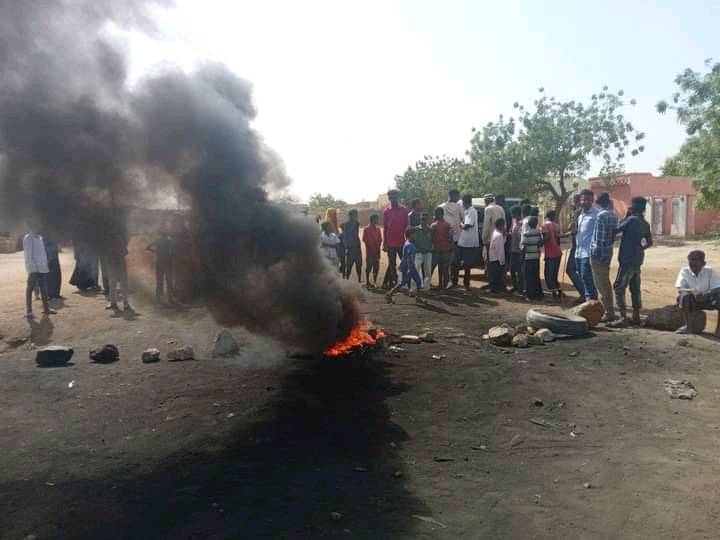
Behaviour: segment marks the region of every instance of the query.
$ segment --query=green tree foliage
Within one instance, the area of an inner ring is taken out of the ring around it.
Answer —
[[[311,209],[343,208],[348,206],[348,203],[341,199],[337,199],[330,194],[324,195],[320,193],[314,193],[309,199],[308,203]]]
[[[636,155],[645,149],[641,143],[645,133],[638,132],[630,122],[626,121],[620,110],[625,106],[622,89],[614,94],[605,86],[600,93],[592,95],[588,103],[573,101],[562,102],[546,95],[543,88],[539,88],[540,95],[531,109],[515,103],[517,118],[510,117],[506,122],[501,115],[499,122],[491,122],[474,135],[471,142],[469,180],[481,188],[492,191],[501,190],[513,196],[530,196],[541,193],[550,195],[559,210],[569,198],[572,186],[567,184],[569,177],[586,175],[590,168],[592,158],[602,159],[604,171],[618,171],[627,154]],[[630,105],[635,105],[635,100],[630,100]]]
[[[462,183],[466,165],[462,160],[446,156],[440,156],[434,157],[427,156],[422,160],[418,161],[414,166],[410,167],[402,174],[395,177],[396,186],[400,193],[402,199],[406,202],[419,198],[424,208],[430,209],[447,200],[448,190],[452,188],[460,188]]]
[[[720,208],[720,63],[713,64],[711,60],[707,60],[706,65],[710,71],[706,73],[699,73],[687,68],[674,79],[680,90],[673,96],[672,103],[662,101],[657,104],[657,112],[664,113],[669,110],[675,110],[679,122],[685,125],[688,138],[677,155],[667,159],[663,167],[663,173],[667,175],[687,175],[692,177],[694,185],[699,193],[698,205],[702,207]]]

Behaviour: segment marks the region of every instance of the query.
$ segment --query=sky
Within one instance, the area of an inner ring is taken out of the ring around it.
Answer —
[[[637,105],[624,111],[626,118],[646,134],[645,152],[624,162],[627,171],[657,172],[665,158],[677,152],[686,135],[672,114],[661,116],[654,109],[655,102],[673,96],[675,76],[687,67],[702,71],[704,60],[720,52],[720,3],[697,0],[615,0],[599,1],[472,0],[294,1],[268,0],[177,0],[172,8],[157,8],[158,31],[152,36],[128,35],[132,79],[136,80],[159,64],[174,63],[188,69],[205,60],[219,61],[253,83],[258,115],[254,126],[280,155],[293,182],[291,192],[304,200],[314,192],[329,193],[348,201],[373,200],[394,184],[394,177],[426,155],[465,156],[473,128],[512,113],[515,101],[531,106],[540,86],[557,99],[586,101],[604,85],[625,91],[625,99],[636,98]]]

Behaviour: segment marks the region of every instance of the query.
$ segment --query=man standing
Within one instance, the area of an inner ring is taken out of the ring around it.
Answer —
[[[42,296],[43,310],[44,314],[48,315],[56,313],[49,305],[47,286],[47,276],[49,272],[47,255],[42,236],[32,230],[24,236],[22,243],[23,247],[25,264],[27,273],[26,300],[26,316],[29,320],[33,318],[32,303],[33,290],[38,287]]]
[[[598,210],[593,207],[594,194],[590,189],[584,189],[580,195],[580,206],[581,210],[577,220],[576,245],[575,259],[576,261],[576,267],[583,289],[584,297],[586,301],[597,299],[597,294],[594,283],[592,269],[590,260],[591,256],[591,250]]]
[[[462,224],[462,229],[458,241],[459,260],[457,261],[454,269],[453,282],[457,283],[459,279],[459,268],[461,261],[464,271],[464,286],[466,291],[470,291],[470,279],[472,267],[477,264],[480,254],[478,227],[478,217],[477,212],[472,205],[472,199],[471,195],[464,195],[462,199],[464,214]]]
[[[390,289],[397,283],[397,260],[402,251],[403,245],[405,241],[405,230],[408,225],[408,209],[399,203],[399,193],[397,189],[392,189],[387,192],[390,205],[384,210],[383,217],[383,231],[384,249],[388,254],[388,266],[383,281],[383,288]]]
[[[602,192],[596,200],[601,209],[597,214],[591,246],[591,264],[595,288],[599,291],[601,301],[605,309],[605,313],[600,322],[611,322],[615,320],[613,292],[609,274],[614,242],[618,221],[611,207],[610,195],[606,192]]]
[[[408,214],[409,226],[414,227],[418,227],[421,222],[421,216],[422,212],[421,207],[421,203],[420,199],[413,199],[411,202],[411,206],[410,210]]]
[[[106,308],[115,311],[119,311],[117,294],[119,286],[123,301],[123,309],[128,312],[133,312],[129,302],[129,295],[128,276],[126,262],[126,257],[128,253],[128,235],[122,212],[115,211],[106,224],[103,232],[104,236],[104,241],[102,245],[101,261],[104,269],[108,270],[109,286],[109,302]]]
[[[689,252],[688,259],[688,266],[680,270],[676,282],[676,286],[678,293],[678,305],[682,310],[685,324],[675,332],[681,334],[691,333],[690,319],[691,313],[700,310],[720,310],[720,274],[706,265],[704,251],[697,250]],[[715,336],[720,337],[720,316],[715,331]]]
[[[641,293],[641,275],[640,270],[644,260],[644,250],[652,246],[653,241],[649,224],[644,219],[643,215],[645,211],[647,202],[644,197],[634,197],[631,202],[631,206],[628,212],[628,217],[618,225],[617,232],[622,234],[619,252],[619,268],[614,285],[617,306],[620,313],[620,320],[616,326],[625,327],[629,324],[640,325]],[[625,292],[629,285],[630,290],[633,314],[632,319],[628,321],[626,309]]]
[[[484,253],[486,261],[489,257],[489,247],[494,231],[496,231],[496,224],[499,219],[505,220],[506,217],[504,208],[497,203],[498,197],[502,201],[504,201],[504,194],[499,194],[492,198],[486,198],[486,201],[490,201],[485,208],[482,232],[482,241],[485,253]]]
[[[573,197],[572,206],[572,219],[568,233],[571,238],[571,247],[566,264],[566,272],[573,285],[579,294],[581,300],[584,300],[584,288],[582,280],[580,278],[576,262],[576,247],[577,225],[579,216],[581,212],[580,201],[580,195],[578,194]]]
[[[458,284],[457,278],[458,274],[460,256],[459,251],[458,242],[462,228],[462,223],[464,212],[462,205],[459,203],[460,193],[457,189],[450,189],[448,195],[448,201],[441,205],[444,219],[450,226],[452,234],[452,250],[450,258],[450,273],[452,277],[452,282],[446,286],[449,288],[455,288]]]
[[[358,282],[361,283],[361,278],[362,256],[359,232],[358,210],[352,208],[348,214],[348,221],[341,225],[346,258],[344,278],[349,280],[353,266],[355,266]]]

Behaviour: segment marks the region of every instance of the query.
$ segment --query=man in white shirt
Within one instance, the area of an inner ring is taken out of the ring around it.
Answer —
[[[464,195],[462,199],[464,214],[462,224],[462,228],[458,240],[458,246],[459,258],[454,268],[453,281],[456,283],[459,277],[459,268],[461,263],[464,270],[464,288],[469,291],[470,287],[470,277],[472,267],[478,264],[479,256],[480,255],[478,227],[478,217],[477,212],[472,205],[472,199],[471,195]]]
[[[675,332],[679,334],[686,334],[691,332],[690,321],[691,313],[700,310],[720,310],[720,275],[710,267],[706,266],[705,255],[703,251],[696,250],[690,252],[688,256],[688,266],[681,269],[678,275],[675,286],[678,292],[678,305],[682,311],[685,324]],[[715,335],[720,337],[720,312],[716,328]]]
[[[448,286],[449,289],[457,287],[458,282],[459,264],[459,255],[458,241],[462,227],[462,223],[464,212],[462,205],[459,201],[460,199],[460,192],[456,189],[451,189],[448,193],[448,201],[439,206],[443,209],[444,220],[449,223],[451,228],[453,245],[450,263],[450,268],[451,282]]]
[[[501,219],[505,220],[505,209],[496,203],[497,195],[489,200],[491,201],[485,208],[484,218],[482,232],[482,239],[486,252],[486,259],[487,255],[493,233],[496,229],[496,225],[497,220]],[[489,196],[485,199],[488,200]]]
[[[325,256],[333,266],[338,267],[338,261],[337,246],[340,241],[336,234],[332,230],[332,224],[326,220],[321,226],[322,230],[321,237],[321,249]]]
[[[23,237],[23,247],[26,269],[28,276],[26,290],[26,317],[31,320],[34,316],[32,310],[32,299],[33,291],[36,286],[40,289],[43,305],[43,313],[48,315],[57,313],[49,307],[47,288],[47,276],[49,272],[47,256],[43,239],[40,235],[31,231]]]

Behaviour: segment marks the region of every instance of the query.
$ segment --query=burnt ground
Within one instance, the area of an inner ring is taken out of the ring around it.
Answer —
[[[680,342],[674,334],[642,329],[598,331],[590,338],[562,341],[526,350],[504,350],[483,343],[480,335],[497,322],[521,323],[528,305],[513,299],[474,292],[437,294],[422,306],[401,295],[389,306],[379,294],[367,293],[362,308],[369,319],[397,334],[433,329],[438,343],[404,346],[404,353],[377,352],[348,359],[288,359],[283,348],[235,329],[244,349],[236,359],[212,359],[208,353],[217,327],[199,308],[176,312],[156,307],[138,296],[136,318],[111,318],[100,299],[68,290],[59,314],[29,327],[22,319],[22,264],[19,255],[0,256],[3,351],[0,355],[0,538],[256,538],[716,538],[720,517],[718,445],[720,441],[720,372],[717,340],[693,335]],[[673,291],[666,279],[689,246],[652,253],[645,275],[647,304],[659,303]],[[142,365],[139,352],[152,345],[166,351],[177,343],[195,346],[198,361]],[[33,346],[67,343],[77,350],[70,367],[36,368]],[[693,401],[670,400],[662,386],[666,378],[689,378],[700,392]],[[121,361],[108,365],[91,364],[86,351],[109,341],[120,346]],[[16,344],[12,338],[25,336],[34,343]],[[71,255],[63,254],[64,269],[70,270]]]

